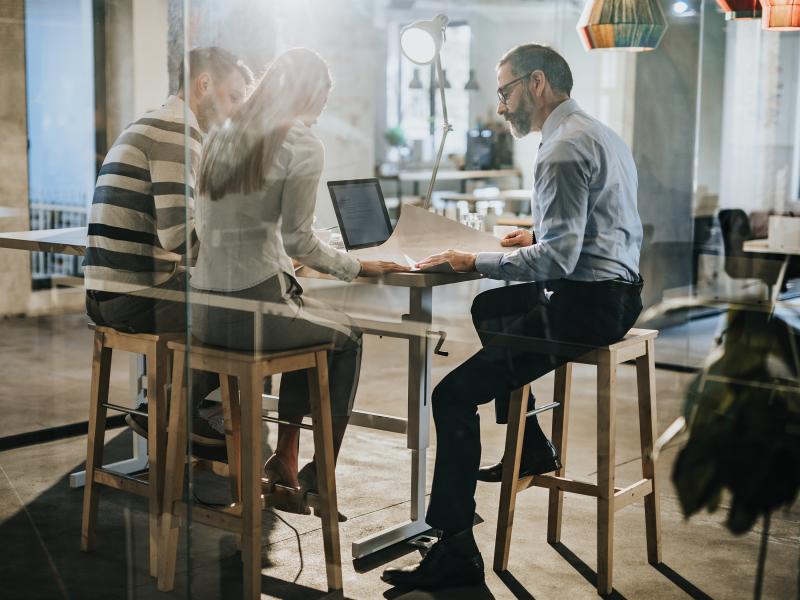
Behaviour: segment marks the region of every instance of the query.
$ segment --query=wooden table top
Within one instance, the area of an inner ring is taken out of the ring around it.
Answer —
[[[16,232],[8,232],[0,233],[0,248],[16,249],[20,250],[59,253],[81,256],[86,252],[86,227],[69,228]],[[483,277],[478,273],[416,273],[393,273],[378,277],[358,277],[355,281],[360,283],[376,285],[389,285],[398,287],[421,288],[432,287],[479,279]],[[300,278],[337,280],[334,276],[317,272],[307,267],[302,267],[295,273]]]
[[[747,252],[760,253],[765,253],[791,255],[800,255],[800,246],[793,247],[771,246],[767,238],[763,238],[747,241],[745,241],[743,245],[743,250]]]

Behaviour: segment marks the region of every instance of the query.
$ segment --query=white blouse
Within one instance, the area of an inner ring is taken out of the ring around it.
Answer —
[[[307,126],[298,120],[291,127],[275,162],[267,174],[263,188],[257,192],[247,194],[235,193],[215,201],[201,196],[196,201],[196,229],[200,244],[197,262],[191,272],[191,286],[208,291],[238,291],[252,287],[281,272],[293,274],[291,257],[316,270],[349,282],[359,274],[360,264],[357,259],[322,242],[312,230],[318,185],[324,162],[324,147]]]

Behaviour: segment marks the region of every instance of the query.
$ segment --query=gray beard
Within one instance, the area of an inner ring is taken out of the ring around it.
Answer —
[[[526,89],[526,94],[523,96],[519,106],[515,112],[505,116],[510,126],[511,133],[515,138],[520,139],[528,135],[531,131],[534,111],[533,103],[530,98]]]

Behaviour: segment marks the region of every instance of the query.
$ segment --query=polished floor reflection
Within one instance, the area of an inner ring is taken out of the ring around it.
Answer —
[[[83,465],[85,438],[77,437],[0,452],[0,579],[3,598],[183,598],[204,599],[241,597],[241,564],[233,535],[196,524],[182,539],[175,592],[163,595],[146,572],[146,500],[105,490],[100,506],[97,551],[89,556],[79,551],[82,492],[67,487],[68,474]],[[456,589],[434,594],[388,589],[378,578],[385,564],[407,564],[417,560],[417,550],[401,545],[354,563],[350,558],[350,542],[408,517],[409,467],[404,437],[352,427],[346,438],[337,475],[340,508],[350,519],[341,526],[346,598],[377,598],[595,598],[595,504],[590,498],[566,497],[563,544],[553,548],[546,543],[546,490],[532,489],[518,498],[509,572],[501,577],[488,569],[486,586],[478,589]],[[643,508],[637,503],[618,513],[615,546],[614,598],[730,598],[751,596],[761,531],[759,527],[737,539],[722,528],[722,514],[701,514],[685,522],[668,478],[676,450],[668,450],[658,466],[663,479],[662,514],[664,566],[656,570],[646,564]],[[57,414],[62,423],[86,418],[90,339],[82,315],[1,322],[4,365],[19,364],[6,375],[1,405],[15,421],[3,423],[4,435],[59,423],[43,420],[42,414]],[[318,519],[268,511],[264,518],[262,588],[266,598],[324,598],[325,576]],[[405,345],[401,341],[369,337],[357,406],[388,414],[403,414],[405,408]],[[569,475],[591,479],[595,470],[594,369],[576,365],[570,437]],[[800,507],[774,515],[771,528],[764,598],[795,597]],[[634,369],[624,365],[619,370],[618,480],[631,482],[640,476]],[[490,563],[493,549],[499,485],[478,484],[477,509],[483,521],[474,530],[485,560]],[[659,370],[657,374],[660,431],[678,414],[688,374]],[[504,430],[494,424],[492,406],[481,407],[484,461],[500,456]],[[225,481],[205,474],[197,478],[195,500],[215,504],[228,500]],[[448,342],[449,357],[434,358],[434,381],[471,353],[475,343]],[[108,434],[107,458],[120,459],[130,455],[131,432],[115,428]],[[121,395],[127,393],[127,361],[115,366],[113,390]],[[35,338],[37,359],[14,363],[13,353]],[[552,394],[552,375],[533,386],[540,399]],[[52,390],[51,373],[70,373],[74,381]],[[274,443],[274,432],[270,429],[267,443]],[[300,446],[309,451],[309,439]]]

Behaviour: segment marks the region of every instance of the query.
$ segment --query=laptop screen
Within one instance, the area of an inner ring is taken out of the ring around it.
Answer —
[[[393,231],[378,179],[367,179],[334,181],[327,183],[345,247],[349,250],[379,245],[388,239]]]

